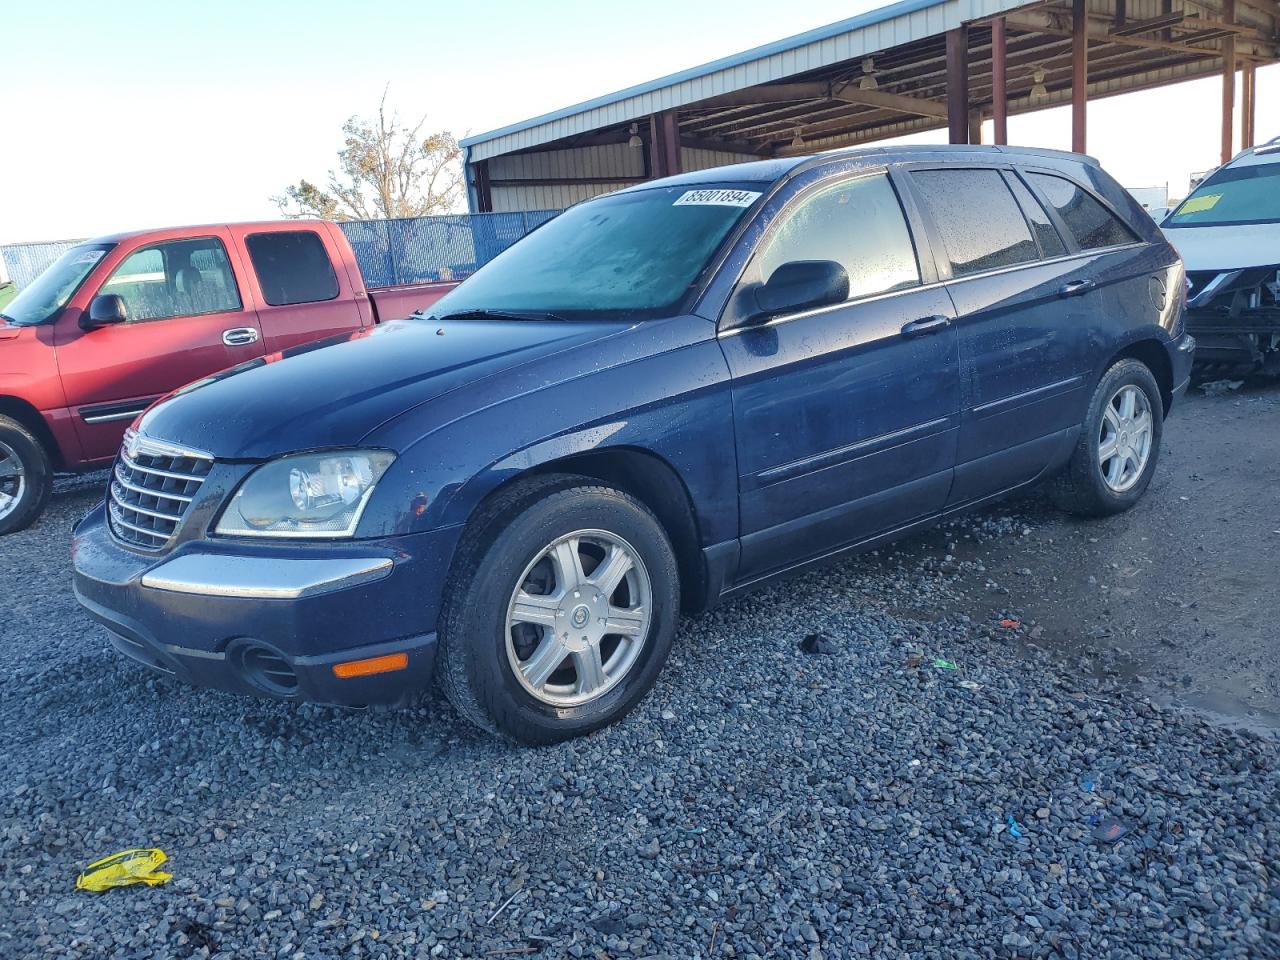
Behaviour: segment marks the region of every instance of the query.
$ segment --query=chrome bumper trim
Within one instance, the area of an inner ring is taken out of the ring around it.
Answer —
[[[381,579],[391,572],[393,561],[385,557],[328,558],[296,558],[288,559],[200,553],[180,556],[161,564],[144,574],[141,581],[144,587],[173,592],[211,596],[260,599],[298,599]]]

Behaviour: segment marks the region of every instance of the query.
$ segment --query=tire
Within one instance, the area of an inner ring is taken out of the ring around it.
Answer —
[[[1138,360],[1122,359],[1111,366],[1102,377],[1091,399],[1082,432],[1068,464],[1052,483],[1049,493],[1062,509],[1079,515],[1097,517],[1115,514],[1131,508],[1143,495],[1154,473],[1159,458],[1164,412],[1160,389],[1150,369]],[[1118,416],[1117,404],[1123,404],[1126,395],[1135,399],[1135,418],[1118,436],[1124,438],[1116,455],[1103,461],[1103,444],[1108,438],[1117,439],[1117,426],[1124,420],[1108,419]],[[1141,433],[1134,425],[1141,422],[1137,416],[1144,401],[1150,420],[1143,457]],[[1127,460],[1118,476],[1114,465],[1122,456]],[[1134,454],[1134,460],[1128,461],[1128,453]]]
[[[628,494],[585,477],[555,475],[530,478],[495,496],[482,507],[463,535],[446,587],[439,626],[438,683],[460,714],[482,728],[521,744],[544,745],[584,735],[621,719],[649,692],[668,656],[680,608],[679,576],[675,552],[654,513]],[[605,560],[616,560],[616,570],[635,560],[612,589]],[[546,619],[553,627],[518,621],[524,608]],[[575,644],[584,641],[556,660],[560,643]],[[617,624],[634,636],[605,632]],[[517,586],[526,600],[516,603]]]
[[[21,423],[9,417],[0,415],[0,536],[24,529],[34,522],[46,506],[52,491],[52,467],[47,453],[40,441]],[[12,473],[15,462],[21,473],[18,477]]]

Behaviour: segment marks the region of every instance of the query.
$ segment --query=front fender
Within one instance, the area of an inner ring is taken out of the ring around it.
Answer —
[[[561,379],[546,369],[544,386],[485,405],[472,397],[473,409],[437,427],[405,449],[377,487],[361,525],[362,537],[421,531],[465,523],[485,496],[515,477],[575,455],[627,448],[647,453],[668,464],[684,484],[698,514],[699,533],[706,544],[737,536],[737,475],[728,369],[721,351],[704,320],[693,318],[705,336],[666,350]]]

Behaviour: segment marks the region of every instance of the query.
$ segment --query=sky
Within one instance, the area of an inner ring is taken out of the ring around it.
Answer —
[[[323,183],[341,145],[341,125],[350,115],[374,112],[384,87],[405,120],[428,115],[427,129],[448,129],[458,137],[482,132],[873,9],[878,0],[810,0],[799,7],[770,0],[647,0],[641,17],[631,5],[565,0],[461,2],[382,0],[364,4],[326,0],[222,0],[215,4],[80,0],[9,0],[0,7],[0,243],[75,238],[149,226],[272,218],[279,214],[270,197],[302,178]],[[1173,195],[1183,194],[1189,174],[1218,164],[1221,82],[1212,78],[1090,103],[1089,151],[1130,188],[1168,184]],[[1010,119],[1011,143],[1070,149],[1069,107]],[[1280,64],[1258,71],[1258,139],[1280,135]],[[940,130],[911,139],[944,141]]]

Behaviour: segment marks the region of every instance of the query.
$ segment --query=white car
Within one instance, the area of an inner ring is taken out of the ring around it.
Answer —
[[[1189,283],[1187,325],[1197,341],[1196,364],[1203,374],[1261,372],[1280,374],[1280,136],[1265,145],[1246,150],[1205,179],[1161,224],[1165,233],[1184,259]]]

